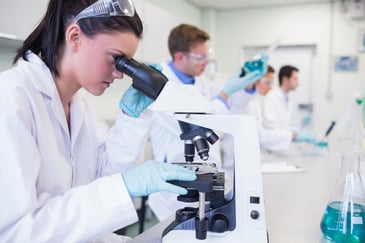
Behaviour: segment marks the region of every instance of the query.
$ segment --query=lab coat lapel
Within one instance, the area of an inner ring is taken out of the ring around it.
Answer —
[[[45,64],[38,56],[31,52],[28,52],[27,55],[29,62],[23,60],[19,62],[19,65],[22,65],[25,71],[29,73],[30,77],[36,77],[31,79],[36,89],[51,100],[51,105],[55,116],[57,120],[66,134],[70,137],[67,123],[63,108],[57,88],[52,75],[49,69]]]
[[[278,89],[278,93],[277,94],[281,103],[281,108],[280,113],[281,119],[280,119],[282,124],[283,124],[284,129],[288,129],[291,130],[290,119],[291,110],[291,106],[290,97],[286,98],[285,95],[281,89]]]
[[[85,119],[85,105],[82,101],[80,92],[76,93],[72,100],[70,108],[71,120],[71,140],[72,152],[74,148],[78,137]]]

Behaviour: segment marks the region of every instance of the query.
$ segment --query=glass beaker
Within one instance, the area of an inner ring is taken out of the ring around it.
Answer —
[[[337,243],[365,243],[365,195],[364,188],[362,185],[359,169],[361,157],[361,153],[355,152],[351,153],[343,153],[341,157],[341,170],[336,182],[336,184],[331,196],[329,203],[322,218],[320,226],[325,237]]]

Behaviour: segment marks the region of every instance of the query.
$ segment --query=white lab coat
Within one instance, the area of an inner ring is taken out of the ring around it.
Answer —
[[[244,113],[247,105],[254,97],[254,94],[256,93],[249,93],[243,89],[241,90],[236,92],[229,97],[227,102],[228,104],[230,113]]]
[[[249,115],[253,115],[257,117],[258,121],[258,135],[260,144],[260,148],[264,151],[271,151],[284,150],[288,149],[291,143],[292,138],[292,134],[290,131],[281,129],[266,129],[263,125],[263,116],[262,112],[264,99],[267,99],[256,92],[252,94],[249,93],[244,90],[242,90],[235,93],[228,99],[228,103],[230,107],[230,112],[235,113],[241,113]],[[223,162],[224,167],[227,171],[231,172],[233,168],[234,154],[233,146],[234,146],[232,137],[228,135],[225,135],[222,140]]]
[[[29,62],[20,60],[15,67],[0,74],[0,132],[1,136],[0,157],[0,194],[2,195],[0,225],[0,242],[91,242],[111,232],[137,221],[137,215],[133,204],[120,173],[139,160],[140,150],[144,145],[150,121],[130,118],[120,113],[114,126],[108,134],[98,124],[84,97],[78,92],[71,101],[71,133],[69,133],[64,111],[54,82],[49,70],[37,55],[28,53]],[[125,238],[108,235],[109,239],[113,238],[125,242]],[[96,242],[108,242],[108,240],[99,240]]]
[[[293,105],[289,98],[288,102],[285,97],[284,92],[279,88],[275,88],[270,90],[266,97],[264,104],[264,108],[263,113],[264,121],[263,123],[265,128],[270,129],[279,129],[283,130],[292,131],[298,130],[298,127],[293,123],[292,113]]]
[[[256,93],[251,101],[247,105],[244,113],[251,115],[257,116],[258,120],[259,141],[261,149],[270,151],[287,150],[292,142],[292,132],[288,130],[278,129],[266,129],[263,124],[263,116],[262,112],[264,104],[266,97]]]
[[[150,138],[152,149],[154,159],[158,161],[175,162],[185,162],[184,153],[184,141],[180,140],[181,130],[176,119],[173,118],[171,114],[167,114],[155,112],[154,116],[155,120],[151,129]],[[187,205],[177,201],[176,198],[176,194],[164,192],[159,192],[149,195],[149,205],[159,220],[162,220],[174,214],[176,210]],[[219,113],[226,113],[227,111],[226,105],[221,101],[216,98],[221,90],[212,82],[201,76],[195,78],[195,82],[194,86],[208,99],[211,100],[216,112]],[[217,163],[219,167],[221,163],[220,154],[220,147],[219,141],[212,146],[210,146],[209,161]],[[166,62],[161,65],[164,73],[170,82],[181,82],[169,66],[167,62]],[[196,154],[194,161],[199,161],[200,157]]]

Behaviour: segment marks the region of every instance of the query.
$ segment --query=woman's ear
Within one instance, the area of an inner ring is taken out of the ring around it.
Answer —
[[[81,43],[82,33],[81,29],[80,28],[77,24],[72,24],[66,29],[65,36],[65,44],[70,47],[70,50],[75,51],[77,51]]]

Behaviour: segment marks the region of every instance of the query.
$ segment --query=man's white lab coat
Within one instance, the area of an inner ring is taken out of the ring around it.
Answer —
[[[282,130],[293,131],[294,127],[292,119],[292,112],[293,106],[291,102],[287,98],[283,91],[279,88],[275,88],[270,90],[265,99],[264,106],[263,114],[264,120],[264,127],[268,129],[280,129]]]
[[[264,104],[266,97],[260,95],[260,94],[256,93],[251,101],[247,105],[244,113],[251,115],[257,116],[258,122],[258,126],[260,146],[263,150],[275,151],[280,150],[287,150],[292,142],[292,132],[288,130],[280,129],[266,129],[263,124],[263,114],[262,110],[264,109]]]

